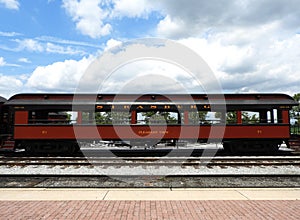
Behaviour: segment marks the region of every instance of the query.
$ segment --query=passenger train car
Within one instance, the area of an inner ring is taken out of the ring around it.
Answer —
[[[7,100],[0,98],[0,149],[10,151],[18,149],[24,149],[29,153],[67,153],[71,154],[79,150],[78,142],[84,142],[105,141],[112,144],[122,143],[129,146],[154,145],[161,143],[168,145],[175,145],[186,142],[208,142],[221,141],[225,150],[231,151],[276,151],[283,142],[288,143],[290,136],[290,126],[289,111],[296,103],[290,96],[283,94],[160,94],[146,94],[142,95],[132,94],[17,94]]]

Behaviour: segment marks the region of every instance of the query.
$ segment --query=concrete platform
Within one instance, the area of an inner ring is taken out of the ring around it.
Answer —
[[[5,201],[46,201],[48,200],[55,201],[94,200],[132,200],[136,201],[145,200],[159,201],[166,200],[235,200],[300,200],[300,188],[221,188],[179,189],[177,188],[172,190],[168,188],[158,189],[110,189],[65,189],[41,188],[0,188],[0,200]]]

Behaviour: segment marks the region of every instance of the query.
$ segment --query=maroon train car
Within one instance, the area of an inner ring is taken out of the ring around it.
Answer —
[[[72,153],[78,150],[78,141],[96,141],[103,140],[111,143],[122,142],[132,146],[146,143],[154,145],[158,143],[176,143],[180,141],[196,141],[200,142],[215,141],[221,141],[225,149],[231,151],[275,151],[284,142],[288,143],[290,136],[290,128],[289,111],[296,103],[290,96],[283,94],[156,94],[138,95],[134,94],[18,94],[7,100],[1,100],[1,148],[9,150],[24,149],[29,152],[65,152]]]

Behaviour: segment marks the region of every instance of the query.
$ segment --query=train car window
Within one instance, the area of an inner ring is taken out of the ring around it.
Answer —
[[[68,123],[70,124],[74,124],[78,123],[78,112],[76,111],[67,111],[66,113],[68,116]]]
[[[1,116],[0,128],[1,134],[5,134],[9,133],[8,129],[9,125],[9,116],[8,112],[3,112],[2,110],[1,114],[0,118]]]
[[[207,114],[208,116],[208,111],[193,111],[188,113],[189,121],[190,124],[208,124],[210,123],[206,120]]]
[[[96,123],[95,120],[94,112],[92,111],[82,111],[82,124],[94,124]]]
[[[31,124],[70,124],[71,122],[71,114],[65,111],[29,111],[28,117],[28,123]]]
[[[261,116],[260,112],[252,111],[242,111],[242,123],[245,124],[259,124],[261,121],[262,123]]]
[[[96,112],[95,115],[95,120],[97,125],[101,124],[106,125],[104,124],[111,125],[111,124],[118,125],[129,125],[130,123],[131,116],[130,112],[126,111],[115,111],[111,112]]]
[[[178,112],[154,111],[148,111],[146,112],[138,112],[137,115],[137,124],[144,124],[155,125],[174,124],[180,124],[181,122],[181,118],[179,113]]]
[[[225,122],[225,115],[221,112],[209,112],[208,115],[207,119],[209,122],[209,124],[224,124]]]
[[[282,110],[277,110],[277,122],[279,123],[283,123],[283,117]]]
[[[224,117],[222,113],[221,112],[203,111],[196,111],[192,112],[189,112],[188,117],[189,115],[189,122],[190,124],[207,125],[224,123]]]
[[[128,125],[130,124],[131,116],[130,112],[126,111],[114,111],[92,112],[84,112],[83,110],[82,115],[82,124],[87,124],[106,125],[113,125],[111,124],[118,125]]]
[[[241,112],[242,116],[242,123],[245,124],[250,124],[269,123],[282,123],[282,114],[280,110],[274,109],[273,110],[267,111],[268,110],[258,111],[243,111]],[[237,118],[237,112],[235,111],[228,111],[226,114],[226,124],[236,124],[238,123]],[[219,118],[218,115],[219,114],[218,112],[215,118]],[[223,120],[221,119],[220,119],[221,121]]]
[[[277,109],[275,109],[273,110],[274,118],[274,123],[278,123],[278,114]]]
[[[237,112],[235,111],[230,111],[226,113],[226,124],[237,124]]]

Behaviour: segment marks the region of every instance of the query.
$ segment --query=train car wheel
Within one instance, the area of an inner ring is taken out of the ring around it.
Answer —
[[[278,151],[280,145],[280,141],[270,141],[266,140],[258,141],[243,141],[237,140],[239,141],[229,141],[223,142],[223,147],[225,151],[231,154],[246,153],[273,153]]]

